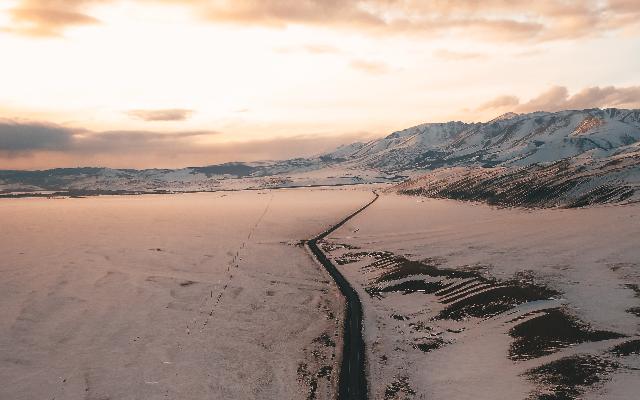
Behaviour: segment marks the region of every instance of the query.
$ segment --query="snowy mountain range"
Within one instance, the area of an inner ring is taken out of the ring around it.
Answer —
[[[605,185],[615,191],[624,186],[622,196],[591,196],[592,202],[635,201],[640,178],[640,111],[609,108],[521,114],[508,113],[485,123],[468,123],[457,121],[442,123],[427,123],[392,133],[386,137],[368,142],[345,145],[331,152],[313,157],[268,162],[236,163],[177,169],[155,169],[141,170],[98,168],[71,168],[40,171],[0,171],[0,193],[7,195],[31,195],[35,193],[68,192],[74,194],[208,191],[215,190],[253,189],[318,185],[331,185],[402,181],[409,177],[414,178],[434,170],[425,177],[405,182],[400,190],[434,196],[493,201],[498,204],[519,205],[558,205],[581,204],[580,197]],[[538,201],[520,201],[510,185],[520,187],[528,182],[539,187],[552,188],[563,196],[528,196]],[[554,169],[553,165],[562,165],[563,174],[548,172]],[[570,196],[558,187],[574,190],[575,194]],[[485,182],[479,186],[469,185],[478,181]],[[512,194],[500,196],[506,191]]]
[[[446,166],[524,166],[536,163],[551,162],[578,156],[586,156],[596,158],[611,156],[620,152],[638,150],[634,144],[640,140],[640,110],[600,109],[589,109],[580,111],[542,112],[523,114],[506,114],[486,123],[470,123],[456,122],[424,124],[393,133],[383,139],[341,147],[328,156],[337,159],[356,161],[360,164],[390,171],[399,171],[421,169],[433,169]]]

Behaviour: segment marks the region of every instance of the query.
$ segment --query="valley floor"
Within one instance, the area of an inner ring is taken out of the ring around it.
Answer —
[[[167,195],[92,197],[81,199],[7,199],[0,201],[0,305],[0,399],[259,399],[332,398],[335,388],[340,357],[343,301],[326,271],[313,260],[298,240],[313,237],[369,200],[372,194],[364,189],[307,189]]]
[[[332,234],[322,246],[358,291],[363,302],[371,397],[377,399],[563,399],[582,398],[633,399],[640,389],[640,205],[545,210],[499,209],[480,204],[388,194],[382,195],[377,202]]]
[[[370,189],[365,186],[188,194],[44,199],[5,199],[0,201],[0,305],[0,398],[14,399],[205,399],[324,399],[334,397],[338,374],[344,301],[327,273],[300,244],[300,239],[313,237],[372,199]],[[358,292],[363,305],[370,399],[632,399],[640,388],[640,205],[538,210],[500,209],[481,204],[382,193],[379,199],[319,244]]]

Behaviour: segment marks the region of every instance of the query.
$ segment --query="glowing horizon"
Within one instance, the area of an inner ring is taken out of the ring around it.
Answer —
[[[4,54],[0,79],[0,168],[39,168],[84,165],[124,167],[170,167],[306,155],[360,138],[370,138],[425,122],[488,120],[505,112],[550,111],[574,107],[640,107],[640,3],[627,0],[587,1],[572,5],[561,1],[528,2],[491,0],[480,5],[473,1],[447,2],[395,1],[273,1],[81,0],[13,0],[0,4],[0,51]],[[81,152],[61,144],[45,145],[56,128],[93,139]],[[4,132],[14,126],[45,126],[36,142],[19,147],[7,142],[17,134]]]

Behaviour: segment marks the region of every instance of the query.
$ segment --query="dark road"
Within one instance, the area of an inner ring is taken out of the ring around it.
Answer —
[[[365,362],[365,347],[362,332],[362,305],[357,293],[349,283],[322,251],[316,243],[326,237],[369,206],[378,199],[379,195],[374,192],[374,199],[321,234],[307,242],[308,247],[320,263],[325,267],[336,283],[346,299],[346,308],[343,338],[343,356],[338,387],[338,399],[342,400],[361,399],[368,399]]]

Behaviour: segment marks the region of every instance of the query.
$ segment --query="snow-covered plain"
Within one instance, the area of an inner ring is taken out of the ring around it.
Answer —
[[[498,209],[482,204],[383,193],[377,202],[332,234],[323,246],[360,294],[364,307],[370,390],[375,399],[570,399],[574,398],[635,399],[640,391],[640,298],[640,205],[606,206],[577,209]]]
[[[3,199],[0,203],[0,273],[0,399],[54,398],[59,399],[112,398],[122,399],[207,398],[226,399],[333,398],[340,358],[343,301],[327,274],[300,245],[367,202],[374,187],[352,187],[291,189],[164,195]],[[385,190],[374,204],[332,234],[322,246],[360,294],[364,308],[371,399],[633,399],[640,389],[640,248],[640,204],[565,209],[494,208],[485,204],[399,195]]]
[[[367,190],[317,188],[172,195],[119,196],[49,199],[5,199],[0,202],[0,305],[0,399],[263,399],[332,398],[341,346],[342,298],[326,273],[297,242],[312,237],[357,208],[372,196]]]

